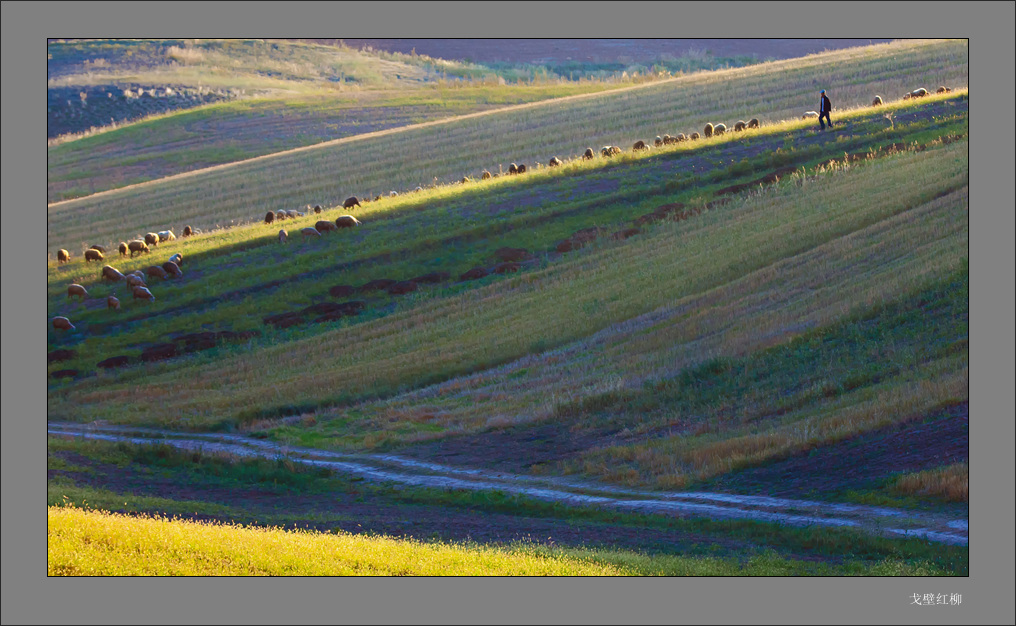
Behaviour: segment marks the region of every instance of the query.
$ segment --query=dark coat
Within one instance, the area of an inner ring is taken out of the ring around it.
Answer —
[[[823,113],[831,111],[831,105],[830,101],[826,95],[822,94],[821,98],[820,113]]]

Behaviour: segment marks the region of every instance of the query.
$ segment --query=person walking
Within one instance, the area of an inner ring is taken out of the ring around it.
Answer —
[[[833,126],[830,116],[831,104],[824,89],[820,91],[821,98],[819,118],[821,130],[825,130],[825,124],[823,121],[823,116],[827,122],[830,128]]]

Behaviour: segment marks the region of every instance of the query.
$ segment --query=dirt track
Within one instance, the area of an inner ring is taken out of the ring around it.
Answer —
[[[276,443],[236,435],[218,434],[181,436],[169,431],[109,426],[53,423],[48,428],[49,435],[124,442],[137,444],[160,443],[183,449],[250,457],[276,458],[285,457],[294,462],[328,469],[374,482],[442,489],[508,493],[565,505],[602,507],[627,512],[734,520],[753,520],[793,526],[852,528],[886,536],[909,536],[952,545],[967,545],[967,520],[939,514],[849,504],[708,492],[645,492],[558,478],[531,477],[493,471],[440,465],[387,454],[349,454],[295,447],[286,448]]]

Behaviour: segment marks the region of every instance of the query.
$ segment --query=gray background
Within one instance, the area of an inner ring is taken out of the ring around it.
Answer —
[[[270,3],[2,3],[2,205],[3,209],[2,408],[2,623],[12,623],[818,623],[1013,623],[1013,380],[1013,232],[1013,109],[1014,3],[594,3]],[[45,327],[46,163],[45,140],[46,38],[97,37],[335,37],[840,37],[970,37],[971,141],[971,430],[970,577],[935,579],[846,578],[486,579],[299,578],[295,579],[62,579],[46,577],[45,477],[46,343]],[[911,593],[961,593],[959,607],[909,607]],[[19,268],[12,259],[25,257],[34,248],[38,264]]]

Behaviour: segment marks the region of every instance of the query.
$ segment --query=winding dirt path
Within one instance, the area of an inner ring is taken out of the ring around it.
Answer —
[[[965,546],[968,542],[967,520],[940,514],[842,503],[705,492],[648,492],[555,477],[535,477],[424,462],[389,454],[352,454],[290,446],[240,435],[182,433],[153,429],[90,424],[50,423],[48,429],[49,435],[142,444],[160,443],[185,450],[231,454],[244,457],[287,458],[296,463],[326,468],[372,481],[420,487],[504,492],[541,500],[576,506],[598,506],[625,511],[716,519],[747,519],[794,526],[849,527],[885,536],[917,537],[940,543]]]

